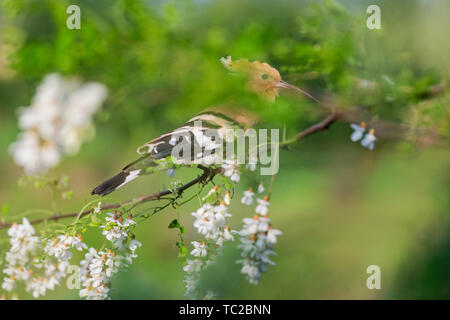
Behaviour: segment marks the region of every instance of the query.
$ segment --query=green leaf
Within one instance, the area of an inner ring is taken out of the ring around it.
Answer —
[[[180,228],[181,226],[178,221],[179,220],[175,219],[169,224],[168,228],[171,229],[176,228]]]

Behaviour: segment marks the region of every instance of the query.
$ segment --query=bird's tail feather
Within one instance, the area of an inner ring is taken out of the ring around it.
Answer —
[[[104,196],[114,191],[125,184],[133,180],[138,177],[141,170],[135,170],[131,171],[122,171],[118,174],[102,183],[92,190],[91,195],[97,194],[103,196]]]

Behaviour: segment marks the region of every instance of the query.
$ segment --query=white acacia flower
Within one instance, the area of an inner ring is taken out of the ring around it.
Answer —
[[[200,234],[206,235],[213,226],[214,212],[212,206],[209,204],[205,204],[195,212],[191,213],[196,219],[193,224],[194,226]]]
[[[119,221],[119,216],[109,212],[106,213],[107,217],[106,216],[105,221],[113,223],[117,223],[118,225]]]
[[[258,228],[258,232],[264,232],[268,231],[270,224],[270,219],[266,217],[261,217],[259,220]]]
[[[259,184],[258,189],[259,190],[257,190],[260,195],[263,191],[264,193],[265,188],[264,190],[264,184],[262,180]]]
[[[98,202],[97,206],[94,210],[94,214],[100,214],[102,209],[101,208],[102,202]]]
[[[110,290],[109,287],[112,279],[119,271],[121,267],[132,263],[132,260],[137,257],[135,250],[143,245],[140,242],[132,238],[127,248],[124,246],[114,249],[115,251],[108,249],[101,251],[91,248],[89,250],[85,255],[85,259],[80,262],[80,269],[81,283],[83,287],[79,292],[80,296],[90,300],[108,299]]]
[[[122,222],[121,223],[119,219],[119,225],[122,227],[128,227],[132,225],[137,225],[135,224],[137,223],[130,218],[128,217]]]
[[[102,233],[106,238],[107,240],[111,241],[114,247],[118,248],[122,248],[124,242],[128,238],[128,234],[132,225],[136,225],[135,221],[128,217],[124,220],[123,218],[118,215],[115,215],[111,213],[107,213],[108,217],[105,218],[106,224],[99,227],[103,229]]]
[[[240,235],[245,236],[246,236],[258,233],[259,217],[260,216],[256,215],[252,218],[245,218],[243,219],[244,225],[243,229],[240,231]]]
[[[192,260],[188,259],[187,261],[186,259],[186,264],[183,268],[184,271],[188,273],[196,273],[200,272],[203,264],[201,260],[197,259]]]
[[[99,252],[99,255],[98,257],[93,259],[90,264],[89,266],[89,270],[91,274],[96,275],[94,274],[99,274],[103,272],[104,264],[105,266],[106,255],[100,255],[101,254],[103,253]]]
[[[225,228],[226,218],[231,217],[231,214],[228,213],[228,209],[224,201],[218,205],[213,208],[214,214],[215,212],[214,218],[214,222],[215,226],[219,228]]]
[[[105,274],[106,276],[111,278],[114,274],[118,272],[121,265],[122,259],[123,257],[119,255],[116,255],[112,252],[106,252],[107,257],[104,264],[106,265]]]
[[[49,256],[53,256],[58,260],[62,261],[64,260],[66,261],[71,259],[72,255],[70,251],[70,246],[64,242],[65,241],[57,238],[55,238],[51,241],[49,241],[44,249],[44,252]]]
[[[138,241],[133,239],[134,240],[131,240],[129,245],[129,249],[133,252],[138,248],[142,246],[141,242]]]
[[[167,169],[166,175],[169,177],[173,178],[175,175],[175,170],[174,168],[171,168]]]
[[[34,229],[26,218],[23,218],[22,224],[13,223],[12,225],[8,231],[8,235],[13,238],[21,238],[33,236],[35,234],[35,230]]]
[[[102,231],[102,233],[106,238],[108,240],[115,243],[122,243],[126,238],[128,234],[121,227],[115,226],[108,229],[106,229]],[[106,228],[105,226],[101,226],[101,227]]]
[[[81,235],[73,236],[61,235],[56,238],[58,239],[60,244],[67,246],[71,248],[75,248],[76,250],[80,251],[84,250],[88,248],[86,244],[82,242],[82,240]]]
[[[76,153],[84,140],[88,137],[89,132],[92,127],[92,117],[100,107],[107,95],[107,90],[105,86],[99,83],[90,83],[82,84],[76,80],[64,78],[57,74],[48,74],[38,87],[30,105],[19,109],[19,127],[23,130],[19,135],[18,140],[9,147],[15,163],[24,168],[26,174],[38,174],[43,173],[58,163],[63,155]]]
[[[210,290],[207,290],[207,291],[204,297],[203,296],[203,300],[215,300],[218,295],[214,292]]]
[[[255,210],[255,212],[261,215],[261,216],[265,216],[268,212],[268,207],[270,203],[269,202],[267,197],[262,198],[264,199],[257,199],[258,205]]]
[[[221,235],[217,238],[216,243],[216,244],[218,247],[222,247],[225,240],[226,241],[234,241],[234,237],[232,233],[233,232],[228,225],[225,225],[225,226]]]
[[[9,265],[7,268],[3,269],[3,273],[8,276],[18,280],[22,280],[25,281],[29,279],[30,275],[30,273],[26,269],[19,265],[17,266],[13,266]]]
[[[374,129],[371,129],[365,136],[361,143],[362,146],[368,148],[369,150],[373,150],[375,145],[375,141],[377,140],[374,134]]]
[[[80,297],[84,297],[88,300],[103,300],[108,298],[109,292],[109,288],[103,285],[102,286],[98,286],[96,287],[90,286],[86,288],[82,289],[81,289],[79,293]]]
[[[351,141],[355,142],[360,140],[362,138],[366,128],[366,124],[363,122],[360,124],[351,124],[350,126],[354,131],[351,136]]]
[[[9,277],[5,277],[2,284],[2,289],[6,290],[7,291],[12,291],[16,286],[16,284],[15,277],[13,276]]]
[[[267,234],[267,242],[271,243],[273,244],[277,242],[277,236],[281,235],[283,233],[280,230],[269,227]]]
[[[229,241],[231,240],[232,242],[234,239],[234,235],[233,237],[232,231],[228,225],[225,225],[224,231],[223,234],[223,239]]]
[[[194,246],[194,248],[191,252],[191,255],[198,257],[202,257],[207,256],[207,247],[205,242],[200,242],[194,241],[190,243]]]
[[[60,281],[59,280],[55,275],[51,275],[50,277],[46,278],[46,282],[45,280],[46,285],[46,289],[50,290],[54,290],[56,286],[58,286],[60,285]]]
[[[45,172],[49,168],[55,166],[61,159],[60,151],[55,143],[49,141],[42,143],[38,134],[34,131],[26,131],[19,134],[18,140],[12,144],[10,146],[9,150],[13,157],[15,163],[23,168],[27,175],[35,174]]]
[[[241,273],[244,274],[250,283],[251,284],[258,284],[261,276],[261,273],[257,263],[249,259],[239,260],[238,262],[242,263]]]
[[[183,281],[185,285],[185,296],[193,300],[198,299],[197,287],[198,287],[200,276],[199,278],[199,273],[187,273],[185,276]]]
[[[252,205],[253,201],[253,197],[255,194],[252,189],[253,188],[249,188],[249,190],[244,191],[243,196],[241,199],[241,203],[248,205],[248,206]]]
[[[202,234],[203,235],[207,235],[212,228],[213,227],[213,223],[205,218],[202,220],[196,220],[193,225],[197,229],[198,233]]]
[[[229,177],[231,181],[235,182],[236,183],[240,181],[240,178],[239,167],[236,160],[224,160],[222,166],[222,167],[224,170],[224,176]]]
[[[95,296],[95,288],[91,286],[80,290],[79,295],[82,298],[87,298],[93,296]]]
[[[230,191],[227,190],[224,198],[224,201],[226,205],[230,205],[231,200],[231,196]]]
[[[27,284],[26,291],[31,292],[34,298],[38,298],[40,296],[44,296],[46,293],[48,280],[49,279],[40,277],[38,278],[34,278],[29,282]]]
[[[245,275],[247,280],[252,284],[258,284],[262,273],[267,271],[267,266],[275,264],[270,258],[270,256],[276,254],[273,250],[273,245],[277,240],[277,236],[281,235],[281,231],[274,229],[271,225],[267,212],[264,213],[266,214],[262,217],[257,214],[252,219],[248,218],[243,218],[244,224],[242,229],[239,233],[241,237],[238,247],[242,250],[241,255],[243,259],[236,261],[242,264],[241,272]],[[267,209],[267,205],[263,207]]]
[[[107,221],[107,225],[111,226],[128,227],[132,225],[136,225],[136,222],[131,219],[132,218],[127,217],[125,220],[119,215],[108,212],[106,215],[109,216],[105,218],[105,221]]]
[[[204,201],[212,195],[217,192],[218,188],[218,186],[215,186],[207,193],[208,194],[201,199]]]

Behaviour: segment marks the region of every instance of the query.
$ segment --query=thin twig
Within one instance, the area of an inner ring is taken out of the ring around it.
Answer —
[[[289,140],[283,142],[279,145],[281,149],[285,149],[286,148],[291,144],[300,140],[308,136],[321,131],[325,131],[336,121],[341,117],[340,113],[332,113],[323,120],[315,124],[300,132],[293,138]]]
[[[213,170],[200,165],[197,167],[203,170],[203,174],[183,185],[179,187],[174,190],[169,190],[169,189],[151,194],[142,196],[124,201],[120,203],[110,204],[106,204],[100,207],[103,210],[116,209],[128,204],[133,203],[139,204],[147,201],[154,200],[161,200],[163,196],[174,194],[181,195],[185,191],[191,187],[199,183],[202,183],[212,178],[221,171],[221,168],[215,169]],[[30,224],[36,224],[48,221],[56,220],[78,216],[82,217],[92,212],[92,210],[84,210],[86,211],[63,214],[56,214],[49,217],[32,220],[31,219]],[[14,223],[8,222],[0,224],[0,229],[9,227]]]
[[[267,196],[267,200],[271,200],[270,199],[273,189],[274,182],[275,176],[275,175],[274,173],[271,177],[270,185],[269,186],[269,190]]]

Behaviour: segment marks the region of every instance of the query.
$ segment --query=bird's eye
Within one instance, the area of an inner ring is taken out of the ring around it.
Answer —
[[[269,78],[268,74],[262,74],[261,78],[265,80],[267,80]]]

